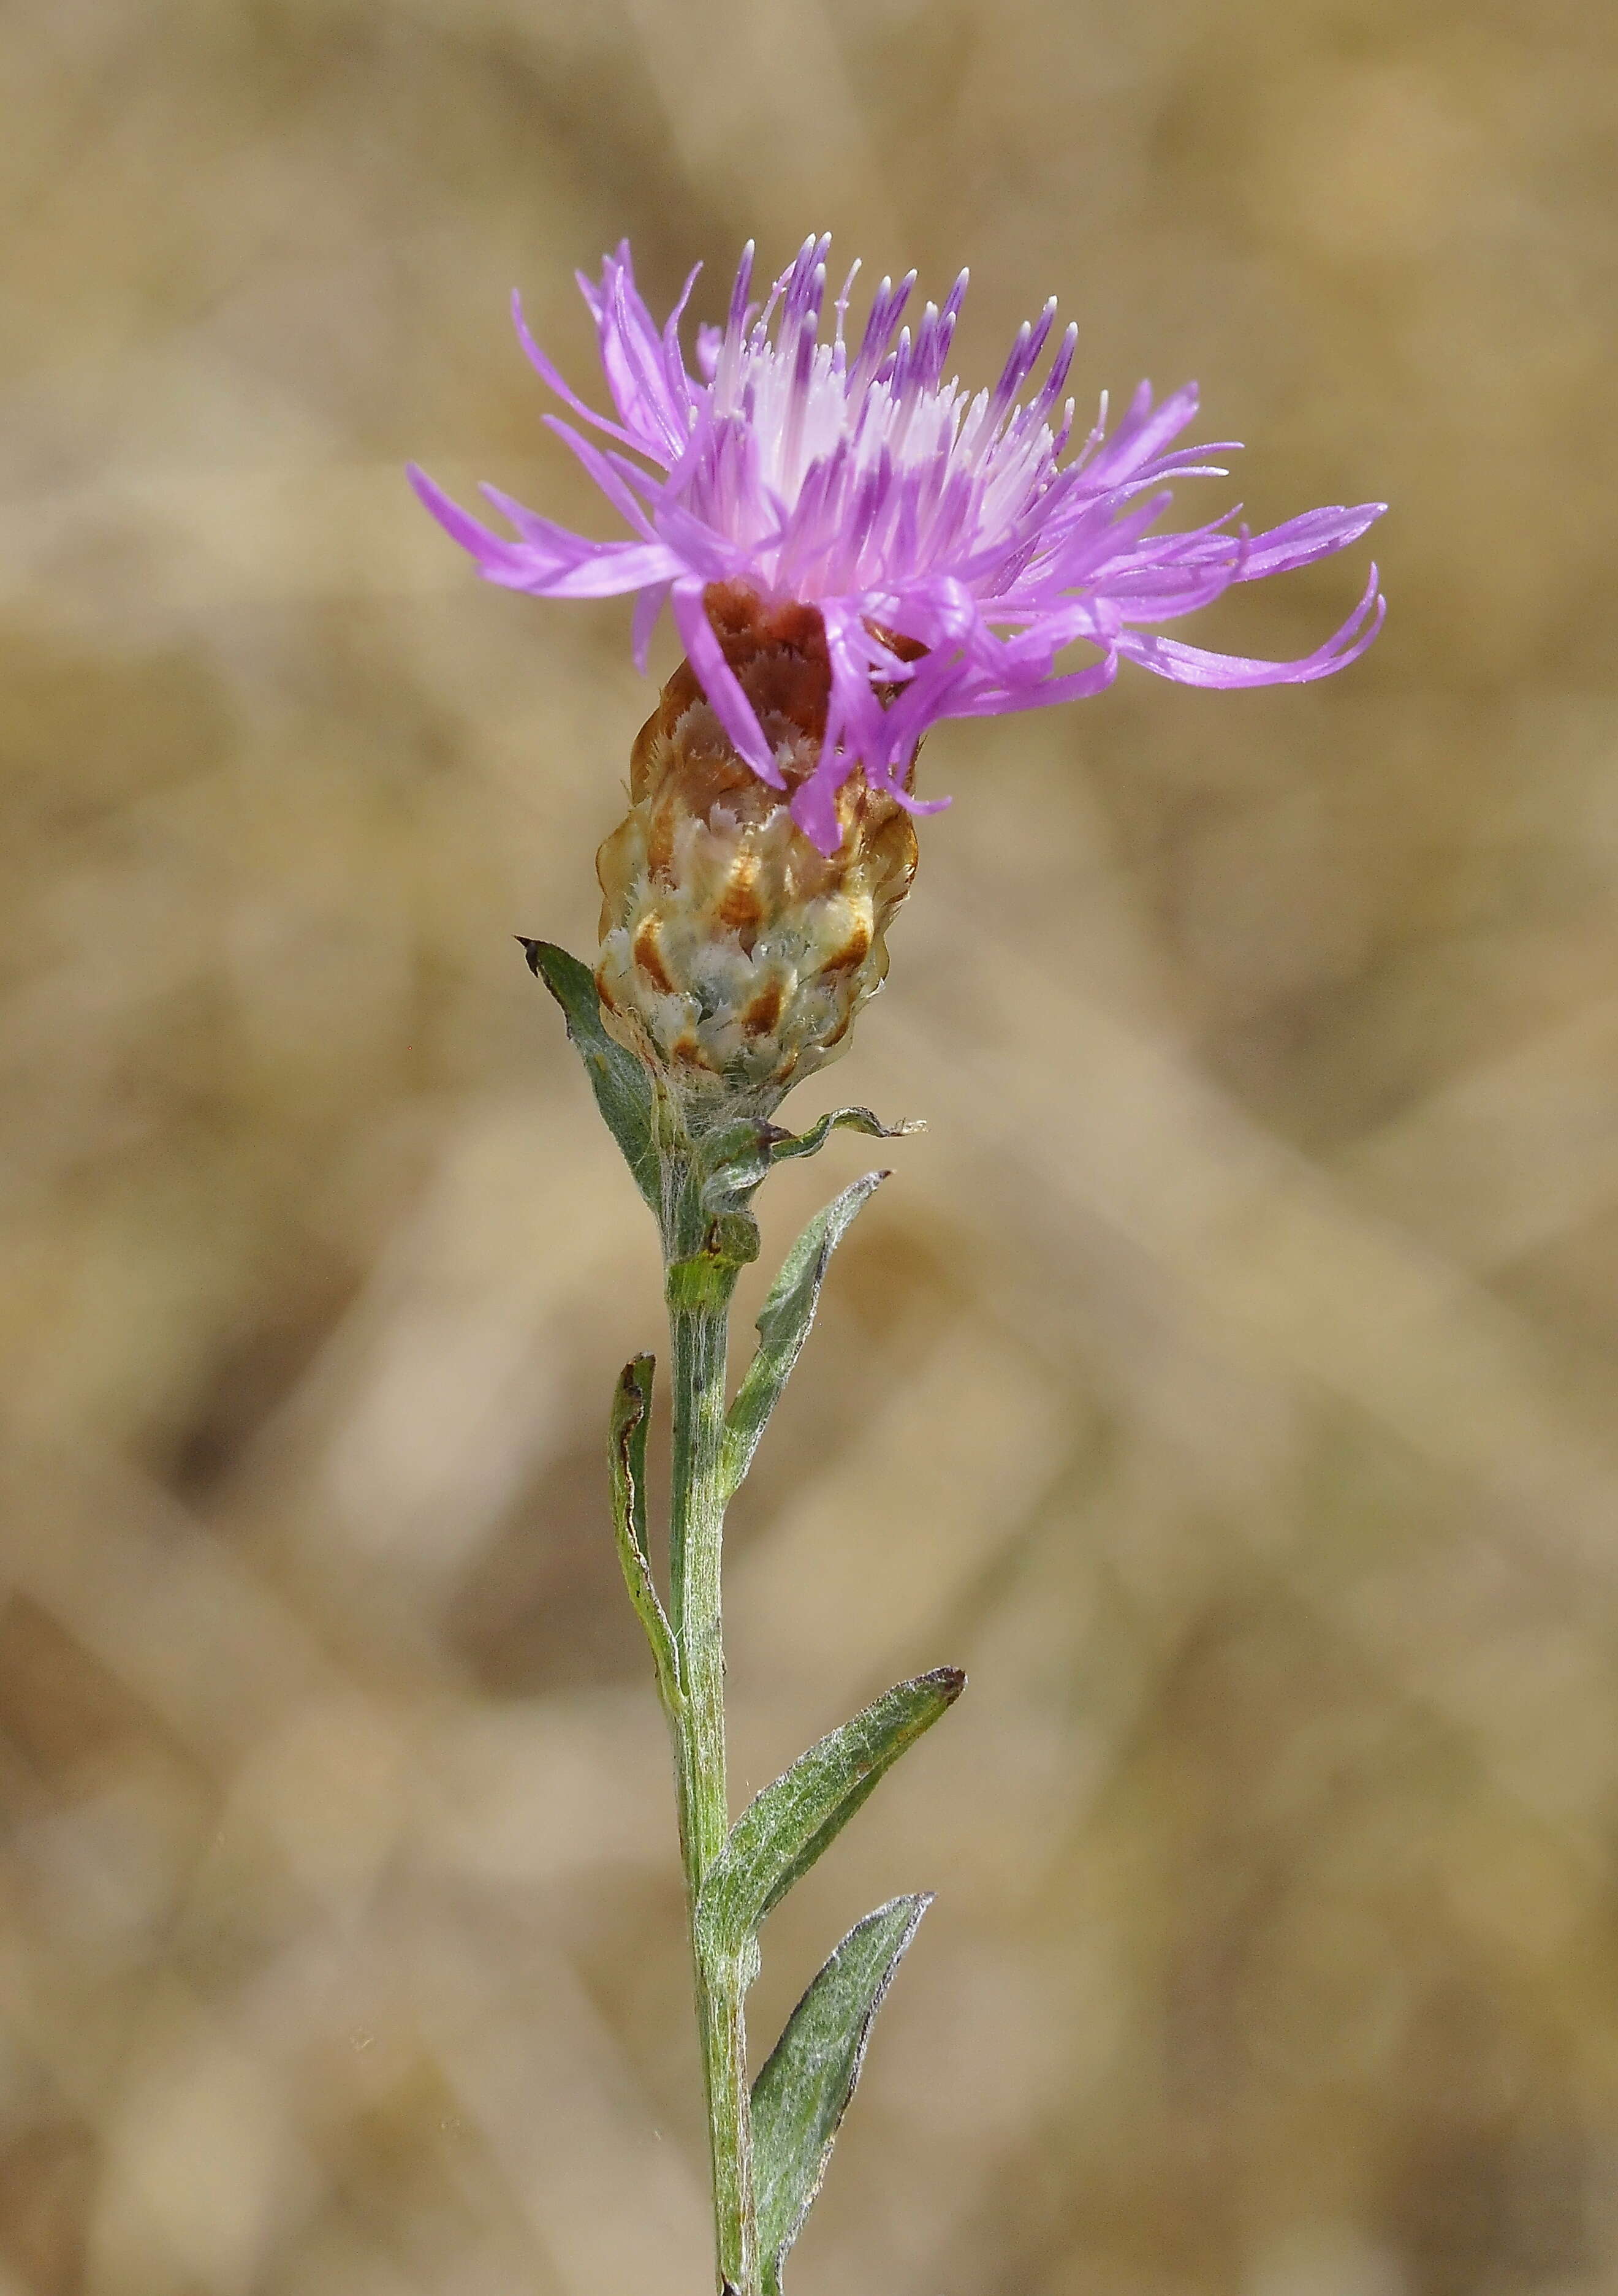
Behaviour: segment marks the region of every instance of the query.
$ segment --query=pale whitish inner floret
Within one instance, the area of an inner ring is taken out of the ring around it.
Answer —
[[[813,550],[821,578],[854,589],[969,553],[986,537],[1002,537],[1047,485],[1072,430],[1074,402],[1068,398],[1055,432],[1047,420],[1070,368],[1078,330],[1069,326],[1045,384],[1029,406],[1015,402],[1048,337],[1056,307],[1053,298],[1036,325],[1023,324],[998,388],[966,398],[957,378],[940,379],[968,280],[964,270],[943,308],[927,304],[914,339],[907,326],[891,349],[892,328],[916,279],[881,282],[859,349],[851,355],[843,331],[857,263],[835,303],[833,340],[817,340],[826,278],[824,241],[810,243],[761,308],[745,304],[752,249],[746,250],[714,372],[710,408],[719,439],[693,480],[690,507],[719,527],[757,546],[777,534],[793,561]],[[877,521],[849,519],[849,506],[864,495]],[[749,450],[755,458],[749,487],[732,456]],[[737,533],[751,506],[758,521],[754,533]],[[776,339],[768,332],[778,304],[784,306]],[[802,514],[811,487],[823,497]]]

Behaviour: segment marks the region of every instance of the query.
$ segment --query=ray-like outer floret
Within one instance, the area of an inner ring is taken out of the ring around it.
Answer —
[[[1201,529],[1157,531],[1173,496],[1166,480],[1226,473],[1205,458],[1230,447],[1174,448],[1198,408],[1194,383],[1159,402],[1144,381],[1109,435],[1106,406],[1071,460],[1072,399],[1058,411],[1078,337],[1071,325],[1059,340],[1043,383],[1024,398],[1055,329],[1055,302],[1019,331],[995,388],[970,397],[944,372],[967,283],[963,271],[944,303],[902,325],[916,275],[879,283],[856,349],[844,335],[853,272],[832,307],[831,339],[821,340],[829,238],[810,238],[760,306],[752,299],[752,248],[743,250],[724,329],[701,328],[693,375],[678,335],[696,271],[661,329],[637,289],[627,241],[580,287],[593,318],[614,417],[601,416],[576,395],[513,309],[522,348],[543,381],[601,442],[556,415],[546,417],[629,529],[629,538],[597,542],[545,519],[491,487],[483,491],[512,535],[484,526],[412,465],[420,499],[494,583],[542,596],[635,595],[635,657],[643,668],[657,618],[668,607],[703,690],[739,753],[763,781],[783,787],[782,769],[712,631],[703,598],[709,585],[733,580],[820,610],[833,686],[819,766],[793,796],[793,815],[824,850],[835,840],[834,791],[857,766],[904,806],[931,811],[907,786],[914,748],[932,723],[1048,705],[1100,692],[1124,660],[1178,683],[1225,689],[1315,680],[1347,666],[1373,642],[1385,612],[1375,567],[1355,612],[1318,649],[1289,662],[1214,652],[1155,633],[1239,584],[1308,565],[1358,541],[1385,505],[1324,506],[1253,536],[1228,515]],[[1059,659],[1074,644],[1093,647],[1096,659],[1076,668]]]

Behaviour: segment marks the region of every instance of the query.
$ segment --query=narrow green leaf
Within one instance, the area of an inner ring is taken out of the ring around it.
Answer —
[[[959,1697],[966,1677],[958,1669],[941,1668],[899,1685],[805,1752],[784,1775],[761,1792],[738,1819],[704,1881],[697,1914],[698,1929],[708,1948],[719,1954],[738,1952],[765,1915],[816,1861],[896,1760]]]
[[[622,1371],[615,1391],[610,1422],[615,1503],[636,1554],[643,1563],[648,1563],[645,1465],[656,1359],[648,1352],[637,1357]]]
[[[647,1636],[663,1703],[672,1713],[681,1701],[675,1643],[652,1578],[646,1539],[645,1455],[654,1364],[651,1355],[641,1355],[626,1366],[616,1385],[610,1419],[610,1446],[615,1536],[620,1565],[629,1596]]]
[[[580,1054],[601,1113],[613,1135],[648,1205],[661,1216],[661,1168],[657,1145],[655,1094],[651,1076],[642,1062],[610,1036],[601,1019],[599,996],[591,969],[555,945],[519,936],[530,969],[545,984],[564,1013],[569,1036]]]
[[[892,1127],[884,1126],[868,1108],[849,1107],[828,1112],[801,1135],[778,1135],[769,1144],[768,1152],[771,1163],[817,1154],[834,1129],[847,1128],[867,1136],[887,1139],[912,1136],[926,1128],[920,1119],[902,1119]]]
[[[765,2296],[778,2296],[785,2255],[796,2239],[823,2179],[836,2135],[858,2079],[872,2026],[896,1970],[932,1898],[928,1893],[899,1898],[869,1915],[854,1927],[825,1964],[795,2010],[752,2087],[753,2157],[758,2229]]]
[[[727,1415],[724,1464],[727,1490],[733,1494],[744,1477],[779,1396],[809,1335],[830,1257],[859,1210],[888,1174],[881,1170],[868,1173],[843,1191],[810,1220],[792,1247],[756,1322],[760,1342]]]

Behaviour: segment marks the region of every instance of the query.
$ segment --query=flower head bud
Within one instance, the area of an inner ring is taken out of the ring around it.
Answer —
[[[794,821],[791,800],[820,765],[832,686],[825,629],[813,605],[764,603],[740,584],[711,585],[704,600],[710,625],[770,746],[783,784],[773,788],[738,753],[687,661],[676,669],[633,747],[629,812],[597,853],[604,902],[596,980],[607,1023],[616,1037],[669,1079],[690,1116],[745,1102],[768,1113],[791,1086],[843,1051],[858,1011],[881,984],[887,969],[886,929],[910,887],[918,857],[912,822],[901,804],[856,770],[835,791],[837,843],[828,855]]]

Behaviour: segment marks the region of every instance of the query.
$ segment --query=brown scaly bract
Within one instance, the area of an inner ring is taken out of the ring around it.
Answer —
[[[631,809],[596,857],[604,902],[596,980],[608,1027],[639,1056],[669,1077],[692,1117],[709,1108],[734,1116],[739,1094],[767,1114],[791,1085],[842,1051],[856,1013],[887,973],[886,929],[910,887],[918,857],[912,821],[898,803],[856,772],[836,791],[840,843],[825,856],[793,821],[790,800],[820,760],[831,681],[821,616],[812,605],[765,603],[739,584],[711,586],[704,603],[727,659],[759,718],[786,781],[781,791],[770,787],[741,758],[686,661],[670,677],[632,750]]]

